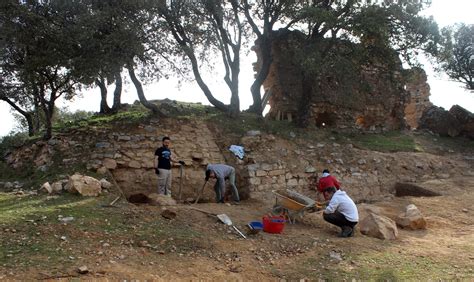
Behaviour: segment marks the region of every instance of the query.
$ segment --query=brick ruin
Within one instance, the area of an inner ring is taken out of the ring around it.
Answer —
[[[371,65],[367,67],[363,67],[361,72],[356,74],[357,82],[349,85],[347,81],[342,80],[335,76],[327,76],[313,82],[313,89],[317,87],[320,91],[311,95],[309,121],[311,125],[341,128],[354,128],[390,130],[405,128],[417,128],[419,120],[423,111],[432,105],[429,100],[430,90],[425,72],[419,68],[404,70],[400,61],[394,71],[387,71],[388,67],[381,65]],[[273,45],[272,65],[268,76],[263,85],[265,94],[262,101],[271,107],[267,117],[276,120],[294,120],[298,115],[298,105],[302,91],[301,67],[294,60],[295,53],[293,49],[297,46],[302,37],[296,32],[276,32],[277,39]],[[254,65],[254,70],[258,70],[261,64],[258,43],[252,49],[257,53],[257,61]]]

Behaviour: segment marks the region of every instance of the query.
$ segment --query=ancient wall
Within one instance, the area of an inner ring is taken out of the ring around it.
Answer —
[[[316,78],[312,82],[312,93],[309,102],[310,106],[309,123],[318,126],[323,126],[346,128],[382,129],[389,130],[404,128],[410,121],[410,127],[416,127],[417,120],[429,103],[429,86],[426,82],[426,76],[424,72],[414,73],[407,83],[400,60],[397,65],[393,67],[379,64],[366,65],[346,77],[340,74],[330,74]],[[303,91],[302,86],[302,67],[296,63],[298,54],[295,50],[300,44],[303,39],[297,32],[278,32],[274,34],[277,38],[272,48],[272,63],[269,74],[263,85],[271,108],[267,116],[276,120],[294,120],[299,114],[299,105]],[[258,46],[254,48],[257,54],[257,61],[254,66],[257,70],[261,66]]]
[[[409,96],[408,97],[405,108],[405,117],[407,125],[412,129],[415,129],[419,127],[419,122],[422,115],[425,110],[432,106],[432,104],[429,99],[430,93],[430,87],[427,82],[427,78],[426,74],[424,70],[420,68],[414,68],[405,72],[406,82],[406,90]]]
[[[247,136],[242,139],[242,143],[248,151],[247,156],[252,162],[244,165],[243,171],[252,197],[270,204],[274,202],[275,198],[271,191],[276,190],[292,189],[311,197],[316,197],[313,183],[316,177],[320,177],[323,169],[327,168],[341,183],[343,188],[350,194],[352,198],[359,202],[380,200],[390,196],[393,191],[395,183],[400,182],[414,183],[436,179],[454,178],[460,175],[474,175],[467,157],[448,155],[441,156],[424,153],[400,152],[395,154],[361,150],[356,148],[351,144],[342,145],[330,139],[325,142],[313,142],[309,140],[295,139],[290,141],[267,134],[253,136]]]
[[[164,119],[159,121],[153,120],[148,124],[139,126],[127,124],[116,126],[112,129],[87,129],[75,131],[65,134],[59,134],[47,142],[40,141],[29,148],[15,152],[8,157],[8,161],[16,167],[20,167],[31,160],[40,169],[47,170],[51,167],[60,165],[71,166],[84,163],[88,169],[101,172],[103,166],[109,169],[118,183],[127,195],[140,192],[148,193],[155,192],[157,179],[153,168],[154,150],[161,145],[162,136],[169,136],[172,141],[172,151],[179,160],[185,161],[183,180],[183,197],[194,197],[196,187],[201,187],[204,182],[204,168],[209,163],[221,163],[226,162],[205,122],[196,121]],[[173,191],[177,194],[180,181],[179,165],[172,168],[173,180]],[[208,195],[212,195],[208,186]]]
[[[151,193],[156,191],[156,176],[153,169],[153,160],[155,148],[161,145],[161,138],[166,135],[172,138],[172,149],[178,158],[186,162],[183,179],[183,199],[193,198],[204,183],[204,168],[209,163],[225,163],[235,166],[237,173],[237,185],[243,199],[252,198],[260,200],[271,206],[275,200],[272,190],[293,189],[311,197],[316,197],[313,181],[315,176],[320,176],[323,169],[328,168],[341,182],[345,190],[357,201],[372,201],[389,197],[396,182],[416,182],[442,178],[453,178],[461,174],[474,174],[469,165],[453,155],[440,156],[423,153],[385,153],[356,149],[351,144],[341,145],[334,140],[316,141],[295,137],[290,140],[257,131],[250,132],[238,140],[231,141],[215,128],[211,128],[205,122],[197,120],[164,119],[137,126],[128,124],[105,128],[94,128],[72,131],[67,134],[59,134],[47,142],[40,141],[30,146],[26,146],[8,155],[8,161],[12,166],[19,167],[33,164],[37,169],[47,171],[62,166],[73,168],[84,165],[94,172],[101,172],[105,166],[113,173],[114,177],[127,195],[138,193]],[[240,161],[227,150],[232,142],[245,147],[246,157]],[[180,181],[178,167],[173,167],[173,195],[176,199]],[[207,185],[203,199],[213,201],[215,196],[212,188],[215,181],[211,180]]]

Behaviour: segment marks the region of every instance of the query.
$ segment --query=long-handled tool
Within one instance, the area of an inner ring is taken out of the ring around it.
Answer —
[[[107,169],[106,172],[109,177],[109,178],[113,183],[115,187],[119,190],[119,196],[116,197],[110,204],[106,205],[102,205],[102,207],[113,207],[116,202],[122,197],[126,198],[125,197],[125,195],[123,191],[118,184],[109,169]]]
[[[217,216],[220,221],[229,226],[233,226],[231,227],[241,236],[245,239],[247,239],[246,237],[238,228],[234,226],[230,218],[225,214],[218,214]]]
[[[233,226],[231,227],[241,236],[245,239],[247,239],[247,237],[235,226],[233,224],[230,218],[225,214],[217,214],[207,211],[193,207],[189,207],[188,209],[195,210],[203,213],[208,215],[209,216],[215,216],[223,223],[229,226]]]
[[[201,189],[200,193],[198,194],[196,199],[194,203],[195,204],[197,204],[199,200],[203,193],[205,187],[207,183],[207,179]]]
[[[180,165],[180,181],[179,188],[178,197],[178,201],[181,202],[181,197],[183,178],[183,165]]]

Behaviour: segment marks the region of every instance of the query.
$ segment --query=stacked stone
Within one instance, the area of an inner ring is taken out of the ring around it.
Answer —
[[[130,125],[111,129],[102,129],[92,128],[58,135],[48,142],[40,141],[12,152],[8,157],[8,161],[13,167],[34,166],[38,169],[47,169],[52,166],[86,164],[91,170],[104,173],[109,169],[125,193],[154,192],[157,179],[153,167],[154,150],[161,145],[161,138],[166,135],[172,138],[172,151],[176,154],[177,158],[186,162],[183,179],[183,198],[195,196],[195,191],[201,188],[204,181],[204,168],[209,163],[229,163],[237,168],[238,186],[242,192],[248,192],[251,198],[266,199],[272,196],[271,190],[293,189],[309,196],[314,196],[314,186],[310,187],[311,177],[320,176],[322,169],[327,168],[339,179],[344,189],[357,201],[367,201],[376,200],[389,196],[395,182],[414,183],[442,178],[453,178],[460,174],[473,175],[469,161],[473,156],[458,156],[449,152],[444,155],[436,155],[425,153],[400,152],[396,154],[367,151],[354,148],[351,144],[341,145],[330,139],[322,143],[311,142],[294,136],[285,139],[254,131],[241,138],[240,143],[245,148],[246,156],[243,161],[232,163],[232,157],[227,151],[229,145],[208,128],[205,122],[197,120],[180,120],[166,119],[144,125],[134,126]],[[178,165],[173,170],[173,187],[176,192],[180,182]],[[213,198],[212,190],[207,187],[205,197]]]

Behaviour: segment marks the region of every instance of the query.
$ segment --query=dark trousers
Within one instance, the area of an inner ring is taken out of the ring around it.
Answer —
[[[324,220],[332,224],[340,227],[341,228],[347,226],[351,228],[352,228],[358,223],[356,222],[352,222],[346,219],[344,215],[336,211],[336,212],[329,214],[323,213],[323,216]]]

